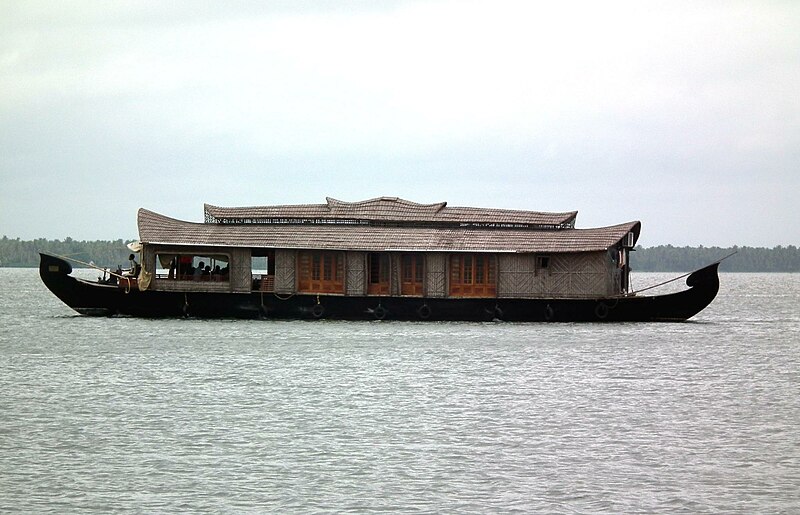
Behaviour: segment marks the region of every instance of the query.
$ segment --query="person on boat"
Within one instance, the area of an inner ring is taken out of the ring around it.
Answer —
[[[130,254],[129,259],[130,267],[128,272],[127,275],[133,276],[137,276],[140,268],[138,263],[136,262],[134,254]]]
[[[200,280],[202,274],[205,266],[205,263],[202,261],[200,261],[198,267],[194,269],[193,274],[193,280],[198,281],[196,280]]]

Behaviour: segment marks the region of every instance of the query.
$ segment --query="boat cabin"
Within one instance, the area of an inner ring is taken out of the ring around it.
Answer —
[[[438,298],[591,298],[621,295],[628,291],[628,253],[635,245],[641,228],[638,221],[603,228],[575,229],[576,212],[550,213],[531,211],[449,206],[445,203],[420,204],[397,198],[383,197],[359,202],[345,202],[329,198],[322,204],[247,207],[221,207],[205,204],[204,223],[181,221],[140,208],[138,222],[142,249],[139,289],[158,291],[248,293],[255,291],[282,296],[305,295],[380,296]]]

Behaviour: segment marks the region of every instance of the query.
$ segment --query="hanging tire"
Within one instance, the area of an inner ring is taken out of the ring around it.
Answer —
[[[555,313],[554,309],[552,308],[550,304],[547,304],[545,308],[544,315],[544,319],[547,321],[551,321],[554,319]]]
[[[386,317],[387,313],[386,309],[380,305],[378,305],[373,311],[373,316],[378,320],[382,320]]]
[[[325,309],[323,305],[319,304],[315,304],[311,311],[312,316],[316,319],[319,319],[323,317],[325,313]]]
[[[417,314],[419,318],[423,320],[427,320],[430,318],[431,314],[431,308],[426,304],[421,305],[417,310]]]
[[[594,312],[597,319],[601,320],[605,320],[609,313],[609,307],[603,302],[599,302],[595,308]]]

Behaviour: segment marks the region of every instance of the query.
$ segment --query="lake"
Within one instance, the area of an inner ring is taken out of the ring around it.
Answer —
[[[800,274],[722,274],[719,297],[704,311],[686,323],[560,324],[158,320],[79,317],[45,289],[35,269],[0,269],[0,512],[259,512],[304,513],[350,512],[487,513],[536,512],[786,513],[800,510]],[[671,274],[636,274],[632,279],[638,288],[670,278]]]

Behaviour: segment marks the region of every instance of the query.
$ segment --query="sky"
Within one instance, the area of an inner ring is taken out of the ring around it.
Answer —
[[[462,1],[64,1],[0,0],[0,237],[92,240],[137,239],[136,212],[140,206],[182,220],[203,222],[203,205],[240,206],[325,202],[325,196],[353,202],[387,195],[422,203],[564,212],[578,210],[577,227],[596,227],[641,220],[640,245],[753,246],[800,245],[800,1],[551,2],[490,0]]]

